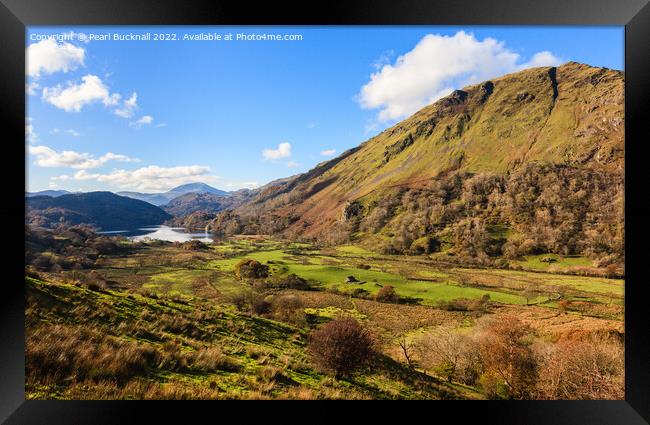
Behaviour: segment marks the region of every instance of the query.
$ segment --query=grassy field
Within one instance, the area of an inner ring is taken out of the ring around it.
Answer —
[[[267,239],[239,239],[220,242],[205,249],[185,250],[177,246],[149,244],[122,255],[105,256],[93,271],[105,279],[106,289],[92,290],[78,283],[83,271],[65,270],[55,273],[41,273],[38,278],[27,278],[29,332],[70,334],[70,346],[86,345],[79,335],[91,332],[89,338],[102,346],[118,345],[128,352],[154,352],[157,359],[176,359],[146,363],[125,385],[86,377],[71,384],[53,378],[27,377],[27,398],[463,398],[481,398],[480,389],[451,384],[407,367],[396,340],[406,335],[407,341],[440,326],[453,326],[460,332],[470,332],[479,317],[487,314],[497,318],[515,314],[536,329],[541,338],[552,340],[578,332],[623,332],[623,280],[532,271],[471,268],[445,266],[421,256],[386,256],[352,245],[321,249],[312,246]],[[363,323],[383,343],[378,365],[347,380],[335,380],[321,373],[310,363],[306,345],[309,330],[340,315],[352,316]],[[284,323],[237,311],[229,300],[252,289],[257,282],[235,277],[235,266],[244,259],[254,259],[269,267],[271,281],[294,274],[308,281],[310,290],[271,289],[270,297],[283,294],[300,298],[307,322]],[[373,297],[385,285],[392,285],[402,301],[398,303],[377,302]],[[51,344],[44,336],[30,339],[35,344]],[[345,282],[352,275],[357,282]]]
[[[350,245],[319,250],[304,244],[288,244],[270,240],[238,239],[217,244],[205,251],[183,253],[168,247],[151,247],[131,257],[109,259],[101,271],[109,279],[122,280],[145,289],[166,294],[198,295],[210,298],[235,293],[246,287],[234,277],[234,267],[243,259],[254,259],[269,266],[272,277],[295,274],[311,282],[314,288],[346,294],[363,288],[371,297],[386,285],[392,285],[398,294],[413,303],[430,306],[459,299],[479,300],[487,294],[492,302],[505,305],[536,305],[557,310],[559,299],[586,303],[590,306],[607,308],[593,308],[592,316],[623,320],[624,280],[533,271],[448,267],[417,257],[380,255],[358,246]],[[353,276],[356,282],[346,283],[348,276]],[[573,265],[586,259],[571,259]],[[588,307],[581,313],[591,315]]]
[[[424,305],[435,305],[441,301],[450,301],[461,298],[478,299],[488,294],[493,302],[512,305],[541,304],[555,309],[558,290],[566,299],[588,299],[595,302],[623,306],[623,280],[525,271],[482,269],[442,268],[434,263],[426,264],[420,258],[378,255],[359,246],[347,245],[335,249],[313,250],[306,247],[301,250],[283,250],[269,245],[266,250],[253,251],[249,249],[225,259],[211,260],[207,266],[228,274],[232,273],[236,264],[244,258],[250,258],[270,265],[272,274],[280,275],[293,273],[314,283],[318,287],[335,290],[345,293],[360,288],[374,295],[384,285],[392,285],[400,296],[411,298]],[[346,283],[347,276],[353,276],[358,282]],[[224,252],[226,244],[215,247],[218,252]],[[578,264],[578,259],[572,259],[574,264]],[[580,259],[583,264],[587,260]]]

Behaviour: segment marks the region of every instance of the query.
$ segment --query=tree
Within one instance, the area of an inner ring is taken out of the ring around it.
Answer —
[[[249,278],[263,278],[268,277],[269,266],[264,265],[257,261],[252,259],[244,259],[235,265],[235,273],[238,279]]]
[[[415,364],[414,360],[414,356],[416,349],[416,345],[412,339],[408,337],[407,333],[403,333],[397,338],[397,342],[405,358],[408,367],[412,369]]]
[[[514,316],[506,316],[496,320],[492,320],[482,323],[484,328],[479,337],[480,351],[482,360],[487,374],[499,378],[503,383],[506,390],[506,396],[510,398],[521,399],[529,398],[534,389],[538,374],[538,367],[536,358],[530,346],[531,344],[532,329]]]
[[[356,370],[368,364],[374,355],[373,340],[368,331],[353,318],[347,317],[335,319],[321,326],[312,332],[309,344],[309,351],[316,365],[325,371],[332,372],[337,379],[349,375]]]
[[[389,285],[386,285],[380,288],[375,297],[376,300],[382,302],[390,302],[395,303],[399,302],[400,298],[396,292],[393,286]]]
[[[427,333],[420,338],[417,344],[418,351],[420,355],[421,363],[426,369],[432,369],[446,378],[449,382],[458,377],[458,372],[461,367],[469,367],[472,365],[470,352],[472,347],[469,338],[459,333],[452,328],[443,326],[433,331]]]
[[[624,399],[624,348],[622,342],[612,337],[592,335],[586,338],[580,339],[565,339],[550,347],[542,358],[540,369],[540,379],[537,397],[543,399]]]
[[[526,305],[529,305],[531,300],[535,299],[539,294],[535,289],[528,287],[522,292],[522,296],[526,299]]]

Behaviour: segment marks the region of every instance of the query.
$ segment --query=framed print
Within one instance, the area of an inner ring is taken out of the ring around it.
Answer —
[[[3,87],[8,153],[5,168],[6,200],[1,208],[9,229],[2,331],[2,419],[10,423],[109,423],[150,420],[152,410],[165,417],[179,412],[177,400],[212,400],[182,410],[184,416],[218,412],[287,413],[278,401],[433,401],[357,412],[442,412],[464,422],[527,423],[648,423],[650,397],[643,265],[649,208],[645,192],[644,124],[647,120],[649,7],[645,1],[495,2],[358,2],[318,5],[318,14],[299,5],[267,3],[256,8],[232,2],[2,2]],[[263,409],[243,409],[235,401],[267,401]],[[324,416],[336,417],[340,411],[321,407]]]

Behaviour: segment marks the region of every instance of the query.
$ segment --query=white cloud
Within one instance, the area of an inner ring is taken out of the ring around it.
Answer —
[[[300,164],[294,161],[290,161],[287,163],[287,167],[290,168],[294,168],[299,166]]]
[[[160,124],[156,124],[155,127],[158,128],[165,127],[168,125],[165,123],[158,123]]]
[[[334,156],[332,155],[336,154],[336,149],[330,149],[322,151],[320,153],[321,156]]]
[[[135,158],[131,158],[125,155],[116,154],[109,152],[97,158],[90,154],[86,153],[80,153],[73,151],[62,151],[58,152],[51,148],[42,146],[29,146],[28,151],[30,155],[36,157],[35,163],[42,167],[66,167],[78,169],[87,169],[99,167],[109,161],[132,162],[140,162]]]
[[[28,117],[26,117],[25,124],[25,134],[26,140],[30,143],[36,142],[38,140],[38,136],[34,129],[33,125],[31,123],[32,119]]]
[[[310,129],[312,129],[316,127],[316,124],[312,122],[311,122],[307,124],[307,128]]]
[[[153,117],[149,115],[145,115],[136,121],[130,123],[131,126],[140,127],[144,125],[150,125],[153,121]]]
[[[395,54],[394,50],[390,49],[385,51],[380,54],[379,58],[375,60],[372,64],[372,67],[378,70],[382,68],[385,65],[389,63],[394,56]]]
[[[518,69],[523,69],[536,67],[549,66],[555,66],[560,65],[563,61],[559,58],[554,55],[549,51],[544,51],[534,54],[533,57],[529,61],[519,66]]]
[[[67,175],[63,174],[65,175],[55,176],[50,178],[50,180],[57,181],[66,181],[70,179],[72,177],[69,175]]]
[[[40,87],[39,83],[35,81],[31,82],[30,82],[25,85],[26,89],[26,93],[31,96],[32,95],[36,95],[37,93],[37,89],[41,88]]]
[[[264,149],[262,154],[265,159],[278,159],[292,156],[291,155],[291,144],[287,142],[284,142],[279,144],[277,149]]]
[[[59,85],[55,87],[48,88],[44,88],[42,96],[44,100],[59,108],[68,112],[73,111],[78,112],[86,105],[98,101],[102,102],[106,106],[116,105],[121,97],[119,94],[111,94],[107,86],[103,83],[99,77],[90,74],[82,77],[82,83],[79,84],[69,83],[68,87],[63,88]]]
[[[122,108],[115,109],[114,112],[117,115],[124,118],[131,118],[137,108],[137,94],[135,91],[130,98],[124,100]]]
[[[221,182],[220,181],[219,186],[224,188],[225,189],[237,190],[246,188],[247,189],[254,189],[259,187],[260,186],[258,182],[252,181],[250,182]]]
[[[164,167],[152,165],[134,170],[114,170],[109,173],[89,173],[85,170],[81,170],[75,173],[74,179],[79,180],[94,180],[116,186],[125,189],[129,189],[141,191],[165,191],[179,185],[187,183],[202,182],[210,184],[214,184],[218,180],[218,176],[210,175],[210,167],[195,165],[190,166]]]
[[[452,36],[445,36],[430,34],[424,36],[412,50],[398,57],[394,64],[385,64],[376,72],[372,74],[368,83],[363,85],[356,99],[364,109],[379,109],[377,120],[388,121],[403,118],[415,112],[419,109],[450,93],[453,89],[476,83],[527,67],[550,65],[556,65],[561,61],[548,51],[536,53],[529,62],[519,64],[520,55],[506,48],[503,42],[490,38],[479,40],[471,34],[461,31]]]
[[[60,43],[53,39],[46,39],[30,45],[26,48],[27,75],[36,78],[44,74],[50,74],[61,71],[66,72],[74,70],[79,66],[84,64],[85,54],[85,50],[66,42]]]
[[[68,129],[64,131],[63,132],[74,137],[79,137],[81,134],[77,131],[73,129]],[[62,130],[59,128],[53,128],[49,133],[53,135],[62,133]]]

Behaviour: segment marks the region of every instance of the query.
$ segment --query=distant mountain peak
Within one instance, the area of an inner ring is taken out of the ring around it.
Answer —
[[[118,192],[118,195],[124,196],[144,201],[157,206],[161,206],[166,204],[173,199],[189,193],[207,193],[226,197],[231,195],[231,193],[218,189],[201,182],[197,182],[195,183],[188,183],[173,188],[165,192],[159,193],[122,192]]]
[[[165,193],[172,193],[177,194],[179,193],[183,194],[192,192],[209,193],[217,194],[223,196],[227,196],[228,192],[215,188],[205,183],[199,182],[194,183],[189,183],[178,186],[173,188]]]

